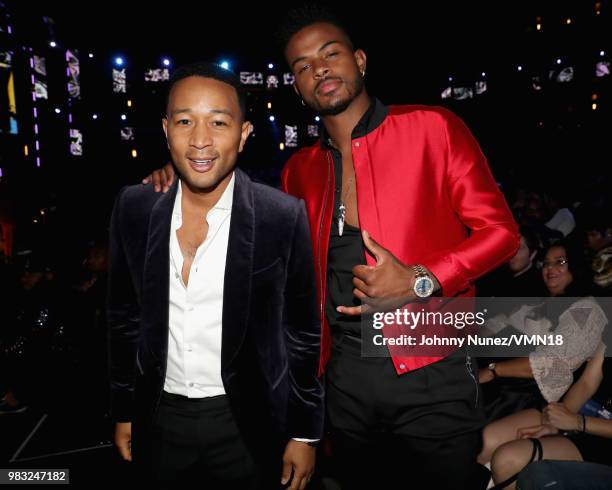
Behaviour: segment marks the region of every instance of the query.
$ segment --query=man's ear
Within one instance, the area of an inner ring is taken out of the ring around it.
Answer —
[[[162,118],[162,126],[164,133],[166,137],[168,147],[169,149],[168,134],[167,128],[168,122],[168,121],[166,117]]]
[[[359,68],[362,78],[365,77],[367,66],[367,57],[365,53],[362,49],[357,49],[354,53],[355,60]]]
[[[253,129],[253,125],[248,121],[244,121],[242,124],[241,134],[241,138],[238,152],[242,152],[245,144],[250,134],[252,133]]]

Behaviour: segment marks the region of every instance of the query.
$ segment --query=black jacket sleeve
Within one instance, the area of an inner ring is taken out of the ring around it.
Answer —
[[[284,327],[289,363],[290,390],[288,404],[288,436],[293,437],[317,439],[322,438],[323,422],[323,386],[318,376],[321,327],[317,309],[315,282],[312,249],[306,212],[304,202],[300,201],[297,213],[288,266],[288,274],[285,293]]]
[[[108,360],[110,387],[110,399],[111,419],[116,422],[128,422],[132,420],[134,387],[136,374],[137,350],[140,320],[140,307],[128,265],[122,232],[122,215],[125,210],[124,203],[125,189],[122,189],[117,198],[112,213],[110,229],[110,264],[107,303],[108,331]]]

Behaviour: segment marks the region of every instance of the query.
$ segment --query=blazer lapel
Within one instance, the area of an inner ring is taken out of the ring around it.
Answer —
[[[225,371],[237,354],[245,336],[249,316],[254,246],[255,220],[252,185],[248,176],[237,168],[235,174],[235,182],[225,271],[222,320],[222,350],[221,354],[222,370]]]
[[[147,337],[152,354],[159,359],[164,359],[167,355],[168,326],[169,316],[169,268],[170,261],[169,244],[172,214],[180,179],[176,178],[169,191],[161,196],[155,204],[151,212],[149,223],[148,239],[144,264],[142,292],[142,322],[141,327]]]

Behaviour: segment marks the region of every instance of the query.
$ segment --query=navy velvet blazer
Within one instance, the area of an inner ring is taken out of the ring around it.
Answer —
[[[264,441],[280,448],[292,437],[321,438],[323,423],[323,386],[317,376],[320,351],[320,323],[317,311],[312,251],[304,202],[270,187],[252,182],[245,173],[237,168],[225,272],[221,360],[222,380],[236,421],[247,444],[258,450]],[[134,460],[145,457],[150,427],[156,413],[163,388],[167,361],[169,301],[169,246],[171,217],[179,179],[166,194],[155,193],[152,186],[135,185],[123,188],[116,200],[111,221],[111,260],[108,303],[109,343],[109,372],[111,388],[111,415],[114,421],[132,421],[132,452]]]

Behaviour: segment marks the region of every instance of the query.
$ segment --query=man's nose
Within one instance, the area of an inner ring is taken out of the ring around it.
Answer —
[[[201,124],[196,124],[192,132],[190,140],[190,145],[198,149],[202,149],[212,144],[212,139],[211,134],[209,129],[205,123],[199,123]]]

